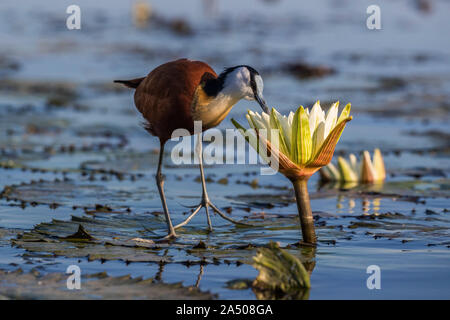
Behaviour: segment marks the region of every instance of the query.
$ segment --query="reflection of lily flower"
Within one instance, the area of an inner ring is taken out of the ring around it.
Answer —
[[[348,161],[342,157],[338,157],[337,167],[331,163],[324,167],[320,172],[322,180],[327,181],[358,182],[369,183],[380,182],[384,180],[386,176],[385,168],[383,158],[380,150],[378,148],[374,150],[373,162],[368,151],[363,152],[361,161],[360,162],[354,154],[350,154]]]
[[[315,237],[312,214],[309,204],[309,198],[307,190],[307,181],[311,175],[331,161],[335,147],[348,121],[352,119],[350,115],[351,104],[346,105],[338,118],[338,102],[334,103],[325,115],[318,100],[310,111],[301,106],[295,113],[291,112],[288,116],[283,116],[273,108],[270,115],[266,113],[259,114],[249,111],[247,117],[249,124],[256,132],[259,139],[259,143],[254,139],[246,139],[258,152],[260,156],[273,166],[265,152],[271,153],[271,159],[278,161],[276,168],[292,182],[295,190],[302,227],[302,231],[305,242],[315,242]],[[233,124],[244,134],[245,129],[233,119]]]

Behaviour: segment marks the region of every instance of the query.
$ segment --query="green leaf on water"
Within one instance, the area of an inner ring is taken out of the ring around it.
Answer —
[[[253,266],[260,271],[253,285],[254,287],[276,291],[287,292],[301,288],[310,288],[310,276],[300,260],[291,254],[279,247],[279,245],[274,242],[270,242],[267,248],[260,248],[257,254],[253,259]]]

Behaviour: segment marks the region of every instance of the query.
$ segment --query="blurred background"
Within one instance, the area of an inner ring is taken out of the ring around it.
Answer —
[[[357,153],[379,147],[384,155],[389,178],[387,184],[375,190],[391,197],[322,191],[316,174],[310,181],[313,210],[339,215],[334,225],[346,225],[348,216],[396,211],[408,216],[403,223],[416,225],[407,231],[396,225],[382,226],[383,232],[391,235],[375,242],[371,228],[339,236],[319,227],[319,237],[341,241],[340,247],[320,248],[317,253],[311,298],[332,298],[338,296],[330,288],[350,288],[338,298],[384,297],[448,297],[448,218],[441,215],[448,207],[450,76],[450,2],[444,0],[320,1],[276,0],[172,0],[110,1],[23,0],[0,1],[0,188],[4,188],[0,202],[0,226],[7,234],[0,242],[0,269],[10,269],[18,265],[26,270],[39,265],[44,272],[61,271],[74,257],[65,252],[47,261],[32,257],[24,244],[12,248],[9,243],[17,234],[54,219],[70,220],[73,215],[83,215],[82,207],[93,215],[104,214],[103,205],[144,218],[161,210],[154,178],[158,140],[149,136],[140,125],[142,120],[134,106],[133,91],[114,84],[112,80],[142,77],[162,63],[183,57],[207,62],[219,73],[225,67],[246,64],[256,68],[264,79],[264,94],[268,104],[285,113],[302,105],[309,107],[318,99],[326,107],[338,100],[344,105],[351,101],[354,119],[347,127],[337,148],[337,154]],[[254,176],[255,166],[217,166],[206,170],[214,200],[221,207],[238,207],[232,214],[291,214],[296,210],[287,182],[281,175],[270,177]],[[174,167],[167,156],[167,193],[174,220],[181,220],[186,204],[195,204],[201,195],[197,167]],[[243,292],[225,289],[226,281],[233,279],[236,267],[211,266],[200,286],[226,298],[255,298],[250,290]],[[357,281],[364,281],[367,260],[383,262],[391,271],[391,288],[376,297]],[[80,260],[86,270],[148,276],[158,272],[158,266],[126,266],[121,262],[104,265]],[[295,226],[288,231],[281,229],[256,235],[250,232],[242,238],[265,243],[268,237],[285,245],[297,241],[299,229]],[[171,264],[161,280],[192,285],[197,281],[196,271]],[[247,109],[260,110],[253,102],[240,101],[218,128],[232,128],[231,117],[244,124]],[[67,30],[67,7],[73,3],[81,7],[81,30]],[[366,25],[368,5],[377,4],[381,10],[381,30],[369,30]],[[413,276],[424,289],[421,293],[408,290],[408,276]],[[415,268],[405,275],[402,264],[417,265],[425,261],[430,265]],[[245,266],[240,268],[242,275],[255,276],[255,270]],[[163,219],[158,218],[156,233],[164,233]],[[406,247],[414,253],[406,258],[397,255]],[[434,281],[422,271],[435,267]],[[439,213],[438,220],[430,220],[426,210]],[[201,218],[192,228],[202,229],[206,224]],[[363,271],[356,281],[354,277],[357,267]],[[222,232],[228,229],[217,220]],[[135,228],[120,230],[124,235]],[[420,216],[409,217],[416,210]]]
[[[446,15],[449,1],[414,0],[380,1],[382,30],[369,30],[366,25],[368,1],[322,1],[312,4],[307,2],[282,0],[221,1],[217,0],[181,1],[78,1],[81,11],[81,30],[67,30],[65,21],[68,16],[65,12],[71,1],[19,2],[3,1],[0,7],[2,22],[1,32],[0,67],[2,103],[7,105],[13,99],[32,99],[34,105],[44,104],[48,106],[63,105],[72,110],[73,105],[89,105],[92,111],[89,117],[70,120],[93,124],[136,127],[136,116],[131,98],[133,93],[112,84],[112,79],[144,76],[156,66],[167,61],[183,57],[206,61],[219,73],[224,67],[247,63],[260,71],[265,81],[265,95],[269,105],[284,110],[291,110],[301,104],[309,106],[316,100],[326,103],[338,100],[345,104],[351,101],[354,110],[367,133],[356,149],[369,148],[382,144],[394,149],[404,145],[405,139],[399,130],[426,132],[414,136],[414,146],[430,146],[430,130],[409,121],[420,120],[419,123],[434,121],[436,125],[445,124],[448,119],[449,83],[449,23]],[[231,117],[241,117],[252,104],[241,102],[233,109]],[[351,126],[343,139],[350,142],[351,130],[359,130],[356,124]],[[220,128],[231,127],[228,118]],[[120,113],[120,123],[113,118]],[[154,142],[147,138],[146,145]]]

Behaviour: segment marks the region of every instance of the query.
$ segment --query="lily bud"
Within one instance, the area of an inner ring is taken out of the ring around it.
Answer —
[[[310,110],[300,106],[295,113],[291,112],[288,116],[282,115],[273,107],[270,114],[248,111],[246,118],[250,126],[254,130],[257,137],[266,148],[261,148],[248,140],[264,159],[266,155],[261,154],[260,149],[266,150],[274,154],[279,163],[278,167],[280,172],[292,180],[309,177],[322,167],[330,163],[337,143],[346,125],[352,118],[350,114],[351,104],[346,105],[338,118],[338,110],[339,102],[334,103],[325,115],[318,100]],[[279,133],[277,138],[268,134],[265,138],[260,132],[264,130],[273,134],[274,130]],[[243,134],[245,130],[239,123],[232,119],[233,123]]]

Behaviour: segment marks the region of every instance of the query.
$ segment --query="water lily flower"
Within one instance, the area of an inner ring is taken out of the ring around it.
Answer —
[[[334,103],[326,113],[322,109],[318,100],[310,110],[300,106],[295,113],[291,112],[288,116],[282,115],[272,107],[270,114],[249,111],[246,117],[250,126],[256,133],[257,139],[249,139],[250,134],[239,123],[232,119],[233,123],[245,137],[252,146],[267,163],[284,175],[293,183],[302,227],[303,241],[312,243],[316,242],[312,214],[309,203],[309,196],[307,190],[307,181],[317,170],[330,163],[334,153],[335,147],[346,125],[352,118],[350,114],[351,105],[347,104],[338,118],[338,110],[339,102]]]
[[[376,148],[374,151],[372,160],[368,151],[364,151],[362,154],[362,158],[359,162],[355,154],[350,154],[348,161],[342,157],[338,157],[337,167],[331,163],[321,169],[320,172],[322,180],[327,181],[355,182],[366,183],[371,183],[384,181],[386,177],[385,167],[382,155],[380,149]]]

